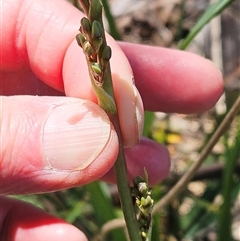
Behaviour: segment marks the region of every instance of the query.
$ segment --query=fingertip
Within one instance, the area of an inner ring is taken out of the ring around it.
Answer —
[[[216,103],[222,94],[224,88],[223,77],[221,71],[216,67],[214,63],[209,60],[197,55],[187,52],[177,51],[179,55],[183,56],[179,60],[179,66],[174,71],[178,70],[179,79],[174,82],[173,92],[176,94],[175,100],[176,108],[180,108],[178,112],[188,114],[193,113],[197,113],[205,111],[211,109]]]
[[[126,149],[126,156],[128,161],[127,167],[128,165],[129,180],[132,181],[135,176],[139,175],[143,177],[145,176],[144,169],[146,169],[148,176],[148,180],[149,186],[154,186],[158,184],[168,175],[170,167],[170,158],[168,150],[164,145],[159,144],[152,140],[142,137],[140,142],[133,147]]]
[[[12,237],[11,241],[30,241],[35,240],[42,241],[51,240],[64,241],[68,240],[75,241],[87,241],[87,239],[85,235],[79,230],[75,227],[67,223],[61,222],[63,223],[55,223],[39,226],[27,228],[28,224],[26,223],[21,227],[16,228],[15,232]],[[41,234],[41,236],[38,235]]]
[[[136,85],[142,97],[145,109],[152,111],[174,112],[183,113],[195,113],[204,111],[213,107],[223,92],[223,78],[220,71],[212,62],[200,56],[188,52],[151,46],[145,46],[134,44],[124,43],[120,43],[120,45],[127,57],[132,67],[136,81]]]
[[[145,169],[148,174],[148,182],[150,186],[154,186],[158,184],[168,175],[170,167],[170,158],[168,150],[164,145],[161,145],[149,139],[142,137],[140,142],[134,146],[130,148],[126,148],[125,150],[127,166],[129,182],[131,186],[133,184],[133,180],[136,176],[141,175],[139,176],[145,177]],[[112,169],[101,179],[103,180],[112,183],[116,182],[115,177],[114,170]]]
[[[2,218],[3,226],[2,224],[3,230],[1,230],[1,237],[5,238],[2,240],[17,241],[29,241],[36,240],[40,241],[51,240],[66,241],[64,240],[79,241],[87,241],[86,236],[82,232],[72,225],[62,220],[47,213],[40,209],[33,206],[33,205],[16,200],[2,197],[1,200],[1,208],[5,207],[4,208],[8,210]]]

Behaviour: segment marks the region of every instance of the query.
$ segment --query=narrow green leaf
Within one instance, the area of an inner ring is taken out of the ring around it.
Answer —
[[[103,187],[104,183],[101,183],[96,181],[87,185],[85,188],[89,191],[90,195],[90,203],[92,204],[94,211],[98,227],[100,227],[105,223],[115,218],[116,218],[112,204],[110,198],[107,194]],[[113,232],[111,232],[112,238],[111,240],[122,240],[122,241],[126,240],[125,237],[124,233],[120,230],[113,230]]]
[[[161,223],[160,225],[161,221],[161,217],[162,219],[161,215],[154,215],[153,218],[150,232],[151,234],[151,239],[148,240],[153,241],[160,241],[160,234],[162,230],[160,229]]]
[[[102,0],[102,3],[104,10],[105,15],[108,22],[109,28],[109,32],[112,37],[116,40],[121,40],[121,36],[119,32],[115,23],[115,21],[110,9],[109,5],[107,0]]]
[[[205,191],[201,197],[197,198],[195,198],[195,204],[191,211],[182,217],[181,218],[181,229],[184,233],[184,238],[189,239],[193,239],[198,232],[199,232],[207,226],[210,226],[213,221],[216,221],[217,216],[216,212],[212,212],[211,208],[210,207],[212,203],[216,197],[220,193],[221,183],[218,181],[212,181],[208,183],[208,184]],[[206,206],[208,202],[209,206]],[[201,204],[206,203],[203,205]]]
[[[79,202],[75,204],[68,214],[67,213],[65,220],[66,218],[66,221],[70,223],[74,223],[76,219],[80,217],[83,209],[84,209],[85,203],[83,201],[79,201]]]
[[[155,118],[154,112],[145,111],[144,118],[144,123],[143,136],[149,137],[149,136],[151,132],[152,125]]]
[[[232,147],[228,147],[226,152],[225,159],[226,160],[222,183],[222,192],[223,202],[220,208],[219,222],[218,229],[218,241],[220,241],[233,240],[231,232],[232,219],[231,210],[231,204],[232,198],[231,193],[233,189],[233,184],[234,170],[238,159],[240,155],[239,153],[240,147],[240,123],[238,126],[238,130],[237,134],[235,138],[235,142]]]
[[[218,1],[209,6],[207,10],[206,10],[198,21],[197,23],[192,29],[188,36],[184,39],[179,48],[183,50],[184,49],[186,49],[193,39],[207,23],[217,15],[220,13],[233,2],[236,0],[218,0]]]

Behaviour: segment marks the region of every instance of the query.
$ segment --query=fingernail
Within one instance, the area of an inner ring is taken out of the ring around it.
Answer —
[[[88,101],[74,100],[76,99],[53,106],[48,116],[47,116],[45,124],[43,128],[43,151],[47,166],[52,169],[65,170],[82,170],[92,163],[101,152],[108,141],[110,134],[110,122],[107,115],[94,103]]]
[[[140,95],[137,89],[134,84],[134,80],[132,78],[132,84],[124,80],[121,81],[118,87],[119,92],[117,94],[117,105],[121,129],[122,136],[124,147],[130,147],[136,144],[140,139],[143,130],[144,122],[144,112],[142,100]]]
[[[138,134],[138,141],[139,141],[143,131],[144,123],[144,109],[141,97],[136,87],[134,86],[133,86],[135,94],[136,99],[135,110],[136,122]]]

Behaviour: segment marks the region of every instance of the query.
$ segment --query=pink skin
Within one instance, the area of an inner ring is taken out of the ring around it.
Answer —
[[[4,22],[1,26],[0,36],[1,56],[1,77],[0,90],[2,95],[41,95],[45,96],[58,95],[60,90],[62,95],[84,98],[96,102],[90,84],[81,51],[73,39],[79,27],[79,20],[82,15],[68,3],[55,0],[47,1],[33,0],[2,0],[2,10],[1,15]],[[212,63],[194,54],[168,49],[122,43],[117,43],[108,36],[108,42],[112,47],[114,55],[111,62],[117,94],[121,99],[122,89],[131,93],[131,76],[133,71],[135,78],[136,85],[142,97],[145,109],[157,111],[187,113],[200,112],[212,108],[222,93],[223,85],[221,73]],[[9,131],[10,123],[18,121],[14,119],[16,113],[24,113],[21,124],[26,127],[29,122],[37,124],[33,132],[27,129],[25,133],[16,128],[11,132],[2,130],[1,135],[3,141],[1,153],[1,184],[0,189],[2,193],[34,193],[52,191],[82,185],[100,178],[107,181],[114,182],[114,175],[111,168],[116,158],[118,147],[117,138],[114,130],[111,126],[109,139],[100,155],[86,168],[78,172],[55,172],[43,169],[44,163],[41,146],[37,140],[30,148],[26,143],[31,133],[31,138],[38,139],[43,116],[54,102],[56,97],[34,97],[35,103],[22,96],[21,105],[10,97],[1,99],[5,113],[0,117]],[[0,203],[2,218],[0,222],[0,237],[10,241],[25,240],[66,240],[86,240],[83,234],[74,227],[27,204],[2,197]],[[166,148],[143,137],[140,143],[126,150],[129,178],[141,174],[144,167],[148,170],[151,185],[157,184],[167,175],[170,165],[169,156]],[[123,108],[121,124],[125,126],[129,123],[124,116],[128,116]],[[105,116],[104,112],[98,108],[94,107],[100,116]],[[69,97],[57,97],[62,102]],[[40,239],[39,232],[44,235]],[[36,114],[36,105],[39,110]]]

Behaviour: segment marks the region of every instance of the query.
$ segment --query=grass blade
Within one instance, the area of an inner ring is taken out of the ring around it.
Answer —
[[[219,222],[218,231],[218,241],[232,240],[231,229],[232,222],[231,221],[232,217],[231,212],[232,191],[234,182],[233,178],[234,176],[234,169],[236,165],[237,161],[239,157],[240,143],[240,124],[238,127],[238,132],[236,136],[234,145],[226,150],[226,157],[225,172],[224,170],[222,185],[223,185],[222,190],[223,202],[220,208]]]
[[[217,15],[223,11],[229,5],[235,1],[236,0],[218,0],[218,1],[209,6],[208,8],[203,14],[186,38],[184,39],[179,48],[183,50],[186,49],[193,39],[207,23]]]

